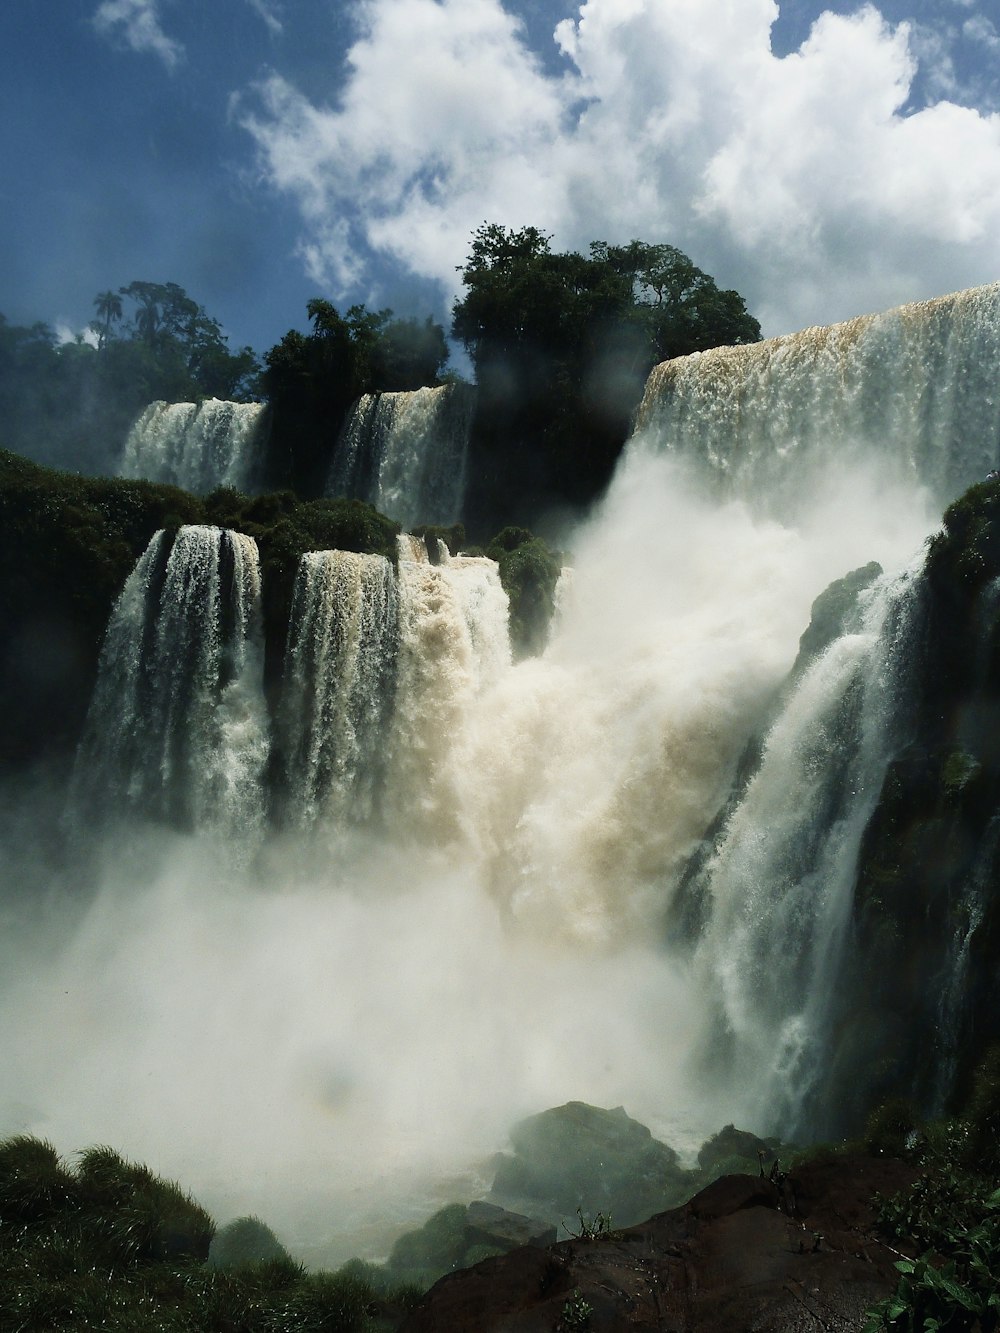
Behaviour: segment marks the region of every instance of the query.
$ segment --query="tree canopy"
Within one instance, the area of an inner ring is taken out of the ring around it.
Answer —
[[[492,528],[507,520],[529,521],[540,506],[588,503],[607,483],[650,369],[658,361],[715,346],[759,341],[760,327],[737,292],[723,290],[675,246],[633,240],[622,247],[593,241],[587,254],[553,252],[549,235],[532,226],[516,229],[484,222],[473,235],[469,255],[459,270],[466,293],[453,305],[453,335],[465,344],[476,370],[480,393],[476,470],[472,473],[471,526]]]

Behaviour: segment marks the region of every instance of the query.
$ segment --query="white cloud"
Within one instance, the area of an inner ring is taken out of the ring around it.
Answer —
[[[283,25],[279,15],[278,6],[271,0],[246,0],[249,4],[274,34],[280,34],[283,30]]]
[[[307,231],[302,249],[313,277],[337,291],[358,283],[366,255],[377,250],[452,290],[472,231],[483,219],[553,231],[556,245],[582,247],[592,238],[671,240],[725,284],[739,288],[770,333],[822,322],[996,278],[1000,265],[1000,117],[943,101],[914,113],[906,106],[923,47],[906,24],[893,28],[869,5],[851,16],[821,15],[801,49],[782,59],[771,54],[770,31],[779,7],[771,0],[587,0],[555,30],[565,72],[547,73],[527,46],[523,30],[498,0],[368,0],[357,9],[364,25],[337,102],[314,105],[278,74],[239,102],[237,116],[257,140],[264,179],[297,200]],[[948,70],[940,47],[941,81]]]
[[[139,53],[151,53],[161,57],[168,69],[173,69],[183,55],[183,46],[166,35],[161,26],[158,10],[158,0],[102,0],[93,18],[94,25],[101,34],[122,39],[133,50]]]
[[[991,52],[1000,51],[1000,36],[995,25],[983,15],[979,14],[965,21],[962,30],[964,36],[970,40],[983,45]]]

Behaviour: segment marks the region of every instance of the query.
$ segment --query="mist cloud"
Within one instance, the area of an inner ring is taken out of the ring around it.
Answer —
[[[584,247],[592,238],[671,240],[725,284],[738,287],[770,333],[826,321],[991,280],[1000,258],[1000,116],[944,99],[915,110],[910,101],[919,69],[934,94],[955,86],[947,24],[937,32],[890,24],[870,5],[847,17],[823,13],[800,48],[784,58],[771,54],[770,31],[779,11],[774,0],[682,0],[667,7],[647,0],[587,0],[553,32],[553,62],[543,67],[516,18],[496,0],[372,0],[357,11],[363,29],[348,55],[348,74],[336,101],[319,105],[277,72],[237,99],[235,115],[256,141],[263,180],[296,201],[305,227],[301,250],[312,277],[337,295],[357,281],[375,256],[439,281],[450,295],[473,228],[485,219],[546,228],[560,247]],[[980,22],[975,31],[987,44],[991,35]]]

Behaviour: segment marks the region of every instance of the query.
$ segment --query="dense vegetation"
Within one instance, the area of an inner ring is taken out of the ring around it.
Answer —
[[[994,1333],[1000,1326],[1000,1047],[989,1050],[975,1073],[970,1096],[962,1115],[921,1126],[911,1107],[901,1101],[890,1102],[874,1113],[868,1125],[868,1145],[875,1150],[908,1157],[920,1168],[913,1185],[901,1194],[881,1201],[879,1220],[882,1232],[905,1251],[895,1266],[900,1274],[896,1291],[872,1310],[865,1333],[936,1333],[940,1330],[973,1330]]]
[[[218,1233],[209,1215],[178,1187],[103,1146],[83,1151],[74,1170],[62,1162],[50,1144],[26,1135],[0,1142],[0,1327],[20,1333],[44,1333],[58,1329],[104,1329],[111,1333],[293,1333],[360,1333],[382,1327],[386,1316],[397,1316],[409,1293],[393,1290],[380,1296],[358,1271],[308,1274],[284,1252],[264,1225],[245,1218]]]
[[[468,349],[479,385],[471,442],[467,528],[479,543],[506,524],[524,523],[587,504],[604,488],[625,438],[649,368],[658,360],[721,344],[755,341],[761,332],[736,292],[722,290],[674,246],[633,241],[623,247],[595,241],[588,255],[552,252],[549,237],[531,226],[517,231],[486,223],[476,231],[461,272],[466,295],[454,307],[451,335]],[[94,297],[95,316],[86,335],[61,343],[48,325],[13,326],[0,317],[0,409],[4,446],[42,462],[95,474],[115,472],[128,427],[149,402],[264,398],[272,407],[265,485],[312,498],[323,494],[338,437],[350,405],[365,393],[405,391],[444,383],[449,346],[442,325],[354,304],[343,315],[326,299],[308,301],[309,332],[291,330],[258,361],[250,347],[231,353],[219,324],[176,283],[134,282]]]
[[[479,398],[473,430],[472,466],[466,520],[473,532],[491,531],[503,523],[531,523],[550,510],[586,505],[604,489],[627,434],[649,370],[656,362],[710,347],[759,341],[760,327],[736,292],[723,290],[675,247],[634,241],[623,247],[594,241],[588,255],[552,252],[549,237],[532,226],[517,231],[485,223],[476,232],[461,277],[467,293],[453,308],[453,334],[467,346],[476,371]]]
[[[175,283],[134,282],[118,290],[99,293],[94,302],[97,315],[90,328],[89,337],[59,344],[52,328],[40,322],[26,328],[9,324],[0,314],[0,419],[3,423],[3,445],[43,462],[97,473],[113,471],[129,425],[148,403],[155,400],[190,401],[206,397],[247,399],[260,367],[250,347],[231,353],[220,325]]]
[[[291,486],[303,495],[322,495],[334,445],[350,404],[363,394],[378,391],[401,391],[436,385],[448,355],[443,327],[430,321],[393,319],[390,309],[372,313],[360,305],[351,307],[343,318],[328,301],[316,299],[307,304],[313,328],[308,335],[289,330],[280,343],[265,354],[266,367],[259,386],[273,407],[269,483]]]

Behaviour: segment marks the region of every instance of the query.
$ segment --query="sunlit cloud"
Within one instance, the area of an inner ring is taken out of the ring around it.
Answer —
[[[276,73],[237,100],[237,119],[255,139],[263,179],[298,202],[311,275],[334,291],[356,277],[373,255],[439,281],[445,294],[456,291],[456,269],[479,222],[532,223],[553,233],[558,246],[584,247],[591,238],[671,240],[721,281],[742,291],[771,333],[987,281],[1000,267],[1000,117],[945,101],[950,68],[947,42],[935,48],[938,100],[915,111],[908,101],[922,61],[932,64],[932,48],[906,24],[892,26],[870,5],[847,17],[823,13],[798,51],[779,59],[771,50],[770,31],[779,9],[772,0],[679,0],[667,7],[649,0],[588,0],[552,34],[562,71],[543,68],[518,21],[496,0],[373,0],[357,9],[361,33],[348,55],[348,75],[335,101],[319,104]]]
[[[163,60],[168,69],[173,69],[183,56],[183,47],[164,32],[160,22],[158,0],[102,0],[93,18],[94,25],[102,34],[124,41],[127,46],[138,53],[155,54]]]

